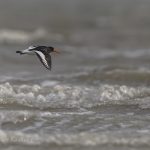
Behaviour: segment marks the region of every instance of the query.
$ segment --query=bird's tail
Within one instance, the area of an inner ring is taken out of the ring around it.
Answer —
[[[21,51],[16,51],[16,53],[23,54],[25,54]]]

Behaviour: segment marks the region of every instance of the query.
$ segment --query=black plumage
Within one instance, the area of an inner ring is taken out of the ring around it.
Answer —
[[[52,47],[44,46],[30,46],[29,48],[24,50],[18,51],[16,51],[16,53],[23,54],[36,54],[39,59],[41,62],[45,67],[46,68],[49,70],[51,70],[52,64],[51,57],[50,53],[54,52],[58,52]]]

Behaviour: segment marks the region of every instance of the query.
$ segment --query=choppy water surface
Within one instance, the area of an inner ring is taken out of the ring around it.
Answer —
[[[0,26],[0,124],[0,147],[4,150],[17,150],[34,149],[45,150],[50,148],[54,150],[62,149],[67,150],[72,150],[76,149],[83,150],[91,149],[116,150],[134,150],[138,149],[149,150],[150,146],[150,62],[150,51],[148,47],[148,42],[149,30],[143,31],[142,25],[137,26],[133,29],[132,24],[135,21],[123,25],[121,18],[132,19],[124,17],[127,15],[124,8],[128,8],[134,18],[137,11],[148,10],[146,0],[142,6],[140,1],[137,1],[136,5],[131,4],[129,8],[128,3],[122,0],[117,6],[118,1],[107,3],[97,1],[75,2],[66,1],[63,3],[44,0],[42,7],[40,0],[34,5],[27,1],[12,0],[17,4],[9,8],[7,12],[7,19],[5,18],[6,12],[3,6],[7,6],[8,1],[1,1],[0,10],[0,19],[4,21]],[[53,45],[59,48],[61,52],[59,55],[52,55],[53,67],[51,72],[45,69],[40,62],[35,56],[20,56],[14,52],[27,47],[31,44],[39,44]],[[12,13],[13,11],[23,21],[21,25],[14,21],[18,19]],[[46,14],[57,10],[58,12],[55,17]],[[35,15],[34,12],[44,6],[44,10]],[[99,10],[96,6],[100,6],[110,11]],[[30,9],[25,13],[21,12],[26,8]],[[31,21],[31,23],[25,21],[27,20]],[[145,24],[144,29],[147,29]]]

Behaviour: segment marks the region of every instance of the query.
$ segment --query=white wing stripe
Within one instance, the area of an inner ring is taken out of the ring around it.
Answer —
[[[34,54],[34,52],[33,51],[29,51],[29,49],[24,49],[26,50],[22,50],[22,53],[27,54]]]
[[[45,56],[42,52],[38,51],[35,51],[35,53],[37,53],[40,57],[42,61],[47,68],[49,68],[49,66],[46,60]]]
[[[29,50],[37,47],[34,46],[30,46],[28,49],[29,49]]]

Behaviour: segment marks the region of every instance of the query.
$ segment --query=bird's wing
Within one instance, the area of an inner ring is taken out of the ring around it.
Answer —
[[[38,51],[34,51],[40,60],[43,65],[48,69],[51,70],[51,56],[48,54],[43,54],[42,52]]]

